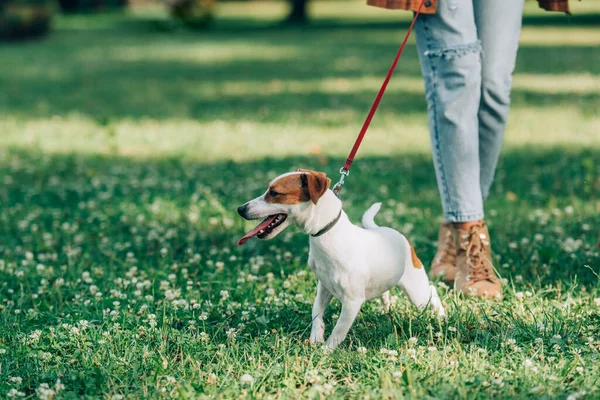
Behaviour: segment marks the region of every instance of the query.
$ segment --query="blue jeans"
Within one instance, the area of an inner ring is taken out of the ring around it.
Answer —
[[[417,45],[425,86],[433,157],[445,220],[449,222],[463,222],[484,219],[483,203],[489,193],[502,144],[510,103],[510,90],[520,34],[524,0],[439,0],[436,14],[419,16],[415,26]]]

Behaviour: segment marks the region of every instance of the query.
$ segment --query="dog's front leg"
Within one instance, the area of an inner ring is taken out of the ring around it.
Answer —
[[[364,301],[362,300],[354,300],[350,301],[347,301],[342,304],[342,308],[340,316],[331,334],[326,343],[327,348],[330,350],[334,350],[345,338],[357,315]]]
[[[332,298],[332,294],[325,288],[320,280],[318,283],[316,299],[315,300],[312,311],[312,326],[310,338],[312,343],[319,343],[324,341],[324,331],[325,327],[323,318],[325,310]]]

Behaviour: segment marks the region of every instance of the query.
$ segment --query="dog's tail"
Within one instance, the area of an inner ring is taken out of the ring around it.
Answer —
[[[378,227],[378,225],[374,222],[374,218],[380,209],[380,208],[382,204],[382,202],[375,203],[363,214],[362,219],[362,224],[365,229],[373,229]]]

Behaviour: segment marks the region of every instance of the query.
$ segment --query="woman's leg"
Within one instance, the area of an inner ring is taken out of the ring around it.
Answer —
[[[474,0],[474,13],[478,36],[481,42],[483,51],[482,60],[482,73],[481,96],[478,114],[479,128],[480,184],[483,199],[486,199],[489,193],[503,140],[510,102],[510,92],[512,80],[512,74],[514,70],[521,28],[524,0]]]
[[[418,52],[425,83],[432,148],[437,179],[446,222],[465,222],[483,219],[483,203],[481,194],[480,177],[478,118],[481,90],[481,46],[478,39],[473,6],[473,0],[439,0],[436,14],[419,16],[415,28]]]
[[[456,289],[479,296],[500,297],[501,285],[494,273],[489,254],[489,241],[486,227],[483,221],[483,201],[480,171],[479,115],[482,90],[481,44],[478,37],[473,0],[439,0],[437,14],[421,16],[416,25],[417,46],[425,83],[431,139],[438,186],[441,194],[445,220],[451,224],[441,226],[438,251],[432,265],[431,274],[449,279],[455,279]]]

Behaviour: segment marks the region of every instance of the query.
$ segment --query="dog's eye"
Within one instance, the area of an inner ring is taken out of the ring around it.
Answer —
[[[272,189],[269,189],[269,194],[271,197],[275,197],[275,196],[279,195],[279,193]]]

